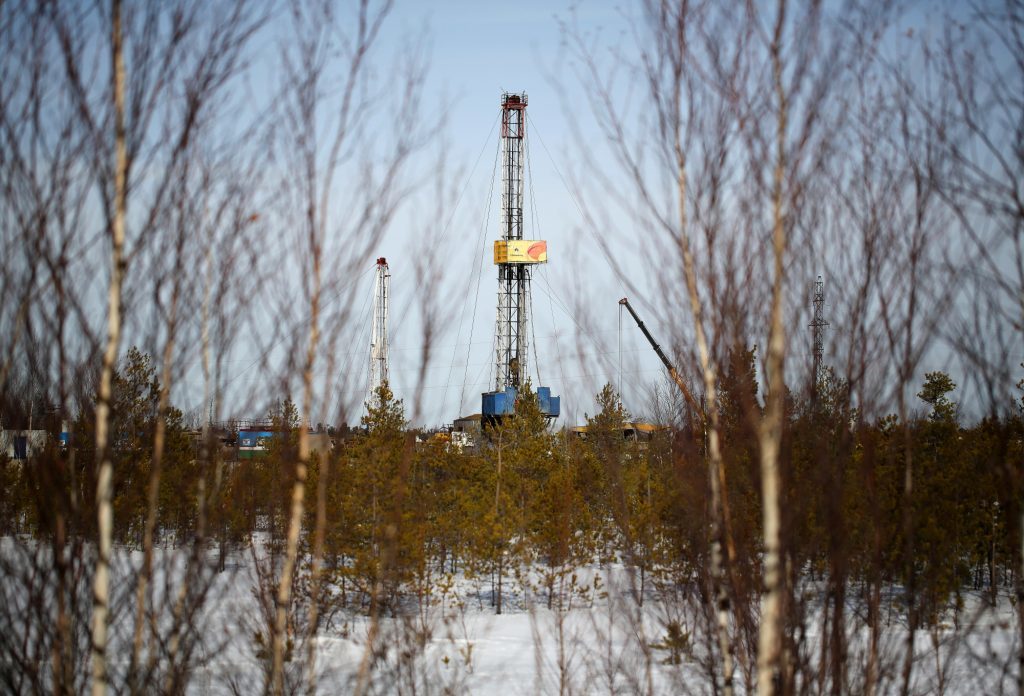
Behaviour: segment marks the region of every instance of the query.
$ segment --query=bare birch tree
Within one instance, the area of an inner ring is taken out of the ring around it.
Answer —
[[[689,308],[691,323],[681,335],[694,337],[697,371],[703,375],[708,431],[708,459],[713,531],[711,576],[736,593],[739,581],[726,582],[731,559],[715,547],[730,549],[727,487],[718,448],[716,373],[729,347],[760,337],[767,347],[763,372],[767,385],[764,407],[746,410],[757,435],[760,469],[764,580],[757,657],[757,687],[761,694],[790,689],[794,659],[786,638],[793,569],[786,566],[782,445],[789,345],[786,328],[795,311],[789,303],[798,286],[794,276],[810,266],[809,257],[792,255],[793,238],[814,250],[814,183],[837,152],[831,142],[844,127],[844,90],[873,58],[889,18],[887,7],[848,6],[834,16],[817,3],[797,9],[782,1],[768,8],[750,3],[743,8],[717,9],[706,3],[660,3],[646,5],[647,26],[637,35],[641,50],[638,71],[648,84],[646,111],[631,112],[620,105],[618,86],[595,59],[590,45],[578,35],[576,56],[598,123],[610,137],[612,150],[635,186],[626,198],[593,166],[603,191],[660,238],[675,245],[685,293],[674,291],[670,272],[662,295]],[[718,646],[726,688],[731,688],[733,643],[729,636],[730,613],[737,623],[741,614],[719,591]],[[665,250],[654,244],[650,266],[664,269]],[[634,284],[612,259],[613,268],[628,288]],[[671,206],[663,183],[673,181]],[[598,236],[608,258],[611,247]]]
[[[215,95],[238,72],[240,51],[256,26],[244,2],[210,10],[185,3],[123,6],[119,1],[85,7],[70,3],[4,5],[3,23],[30,52],[22,53],[29,78],[12,81],[3,105],[8,160],[26,183],[50,174],[49,215],[39,216],[34,231],[36,255],[49,277],[38,276],[25,287],[38,294],[14,326],[30,326],[29,317],[37,312],[46,318],[51,288],[55,293],[55,319],[39,323],[51,333],[34,332],[20,347],[16,331],[5,357],[47,355],[34,353],[31,344],[56,345],[56,392],[64,420],[70,420],[71,381],[96,382],[93,428],[96,474],[95,507],[73,493],[88,476],[77,474],[76,447],[69,450],[67,466],[74,508],[95,510],[97,556],[93,580],[92,657],[93,690],[99,693],[115,682],[107,663],[111,645],[108,625],[111,613],[112,481],[115,473],[111,437],[111,398],[121,338],[130,322],[131,307],[125,300],[134,281],[129,271],[136,260],[149,254],[155,231],[169,219],[171,192],[187,174],[180,165],[190,154],[196,133],[207,121]],[[71,689],[70,619],[58,608],[63,645],[54,671],[57,689]],[[90,306],[105,303],[104,329],[93,325]],[[173,358],[174,317],[165,353],[165,368]],[[166,369],[162,411],[166,411],[172,381]],[[36,119],[18,124],[19,109]],[[162,448],[159,436],[154,451],[158,469]],[[152,558],[147,559],[142,577],[149,580]],[[101,219],[99,235],[86,231]],[[105,277],[102,293],[91,283]],[[15,202],[15,196],[4,195],[5,208]],[[139,584],[138,597],[145,596],[145,580]],[[57,561],[60,578],[64,578],[63,560]],[[98,370],[88,364],[98,356]],[[108,251],[104,262],[99,249]]]
[[[652,51],[642,53],[637,70],[644,81],[651,110],[650,119],[659,140],[654,146],[656,161],[674,188],[669,204],[662,199],[661,174],[648,181],[643,143],[636,145],[631,139],[627,113],[618,105],[616,72],[608,73],[582,35],[573,35],[576,56],[580,64],[578,77],[587,85],[596,119],[612,138],[613,153],[626,169],[639,195],[638,216],[649,223],[652,237],[650,262],[657,258],[673,258],[682,274],[683,294],[667,287],[668,296],[688,307],[697,349],[695,370],[703,387],[703,428],[705,436],[710,528],[709,533],[711,567],[709,573],[715,605],[717,645],[725,694],[732,693],[734,647],[730,626],[732,607],[728,577],[727,505],[724,491],[725,475],[720,448],[717,362],[714,343],[725,329],[710,303],[721,287],[712,273],[698,271],[697,253],[716,248],[719,183],[734,137],[730,130],[734,125],[725,99],[701,79],[698,54],[706,8],[664,3],[645,4],[647,28],[654,40]],[[620,206],[633,211],[634,205],[622,196],[613,182],[598,175],[604,189]],[[725,65],[735,65],[737,44],[727,43],[722,60]],[[629,288],[637,288],[636,280],[628,277],[623,268],[615,267],[619,279]],[[701,136],[707,136],[708,147],[699,158],[691,153]],[[614,259],[606,237],[596,237],[607,259]],[[594,171],[602,171],[595,162],[591,164]]]
[[[945,328],[948,338],[965,364],[965,373],[975,382],[982,412],[993,418],[1012,417],[1019,396],[1011,390],[1018,385],[1021,346],[1024,341],[1024,177],[1024,100],[1020,97],[1024,76],[1024,5],[1018,0],[998,0],[973,5],[962,15],[951,17],[945,32],[931,49],[942,88],[929,93],[912,93],[912,107],[934,135],[938,155],[949,165],[932,173],[936,192],[948,207],[964,240],[962,270],[970,288],[957,302],[963,308],[961,317]],[[1020,503],[1024,475],[1019,466],[1005,466],[1002,473],[1007,495],[1000,503],[1015,517],[1015,585],[1018,643],[1024,644],[1024,507]],[[1024,689],[1024,646],[1018,652],[1016,669],[1018,689]],[[947,259],[952,266],[960,260],[955,257]]]
[[[420,102],[422,67],[407,59],[396,95],[373,88],[374,52],[392,3],[361,0],[348,16],[330,3],[289,3],[293,39],[282,51],[283,74],[280,128],[273,136],[281,162],[288,168],[281,220],[284,227],[296,227],[297,277],[301,279],[301,304],[306,308],[304,357],[297,367],[302,392],[298,449],[288,517],[284,558],[277,583],[272,641],[272,661],[268,687],[274,694],[285,691],[285,650],[301,541],[310,453],[308,430],[317,411],[323,413],[336,395],[316,392],[315,373],[335,345],[323,346],[325,292],[338,288],[332,297],[352,295],[351,279],[365,266],[389,227],[408,189],[406,171],[411,154],[421,145],[422,134],[414,121]],[[307,688],[316,689],[315,636],[317,632],[322,543],[315,541],[307,626],[305,669]],[[382,124],[372,120],[386,108],[394,117],[384,121],[390,141],[378,142]],[[319,510],[314,540],[321,539],[327,516]],[[343,327],[348,315],[345,309],[331,318]],[[344,335],[327,325],[328,336]]]

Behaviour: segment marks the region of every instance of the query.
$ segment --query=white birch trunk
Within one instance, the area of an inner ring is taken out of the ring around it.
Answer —
[[[758,430],[762,487],[762,518],[764,541],[763,590],[758,642],[757,677],[757,692],[762,695],[774,694],[781,678],[780,666],[784,617],[784,585],[781,528],[781,480],[779,461],[782,432],[785,387],[784,380],[785,334],[783,298],[784,265],[787,242],[783,206],[783,190],[786,167],[785,142],[787,123],[787,100],[783,84],[781,57],[781,38],[785,20],[785,1],[781,0],[778,4],[774,37],[771,46],[771,57],[777,104],[776,143],[772,209],[773,217],[773,253],[774,269],[766,366],[768,389],[765,414]]]
[[[121,326],[121,294],[125,260],[123,254],[125,234],[127,159],[124,114],[125,75],[122,51],[121,0],[112,0],[112,73],[115,129],[115,154],[113,212],[111,231],[111,263],[108,296],[108,328],[95,414],[95,441],[98,470],[96,497],[98,521],[97,559],[94,573],[91,652],[92,656],[92,691],[95,696],[106,694],[108,683],[106,651],[109,614],[109,593],[113,514],[112,509],[112,463],[109,450],[109,428],[113,373],[117,360]]]
[[[284,654],[289,606],[292,598],[291,593],[296,563],[304,509],[306,483],[310,453],[310,444],[308,432],[308,417],[312,409],[313,371],[319,335],[318,318],[321,276],[319,246],[315,239],[311,239],[311,252],[313,256],[310,330],[305,364],[303,374],[303,412],[299,433],[299,449],[291,500],[289,523],[286,539],[286,554],[279,581],[273,639],[273,659],[271,681],[271,689],[274,694],[282,694],[284,689]],[[311,663],[309,676],[311,686],[314,682]],[[313,640],[316,636],[310,635],[308,639]]]
[[[678,241],[683,260],[683,268],[698,349],[705,394],[704,412],[701,416],[707,432],[707,460],[711,518],[710,541],[711,575],[715,600],[716,624],[722,671],[724,696],[733,696],[734,661],[729,622],[731,607],[726,579],[723,537],[725,529],[722,483],[724,472],[720,446],[717,394],[717,377],[711,359],[709,344],[704,328],[704,317],[698,289],[694,257],[687,233],[687,189],[686,156],[677,132],[675,145],[680,226]]]

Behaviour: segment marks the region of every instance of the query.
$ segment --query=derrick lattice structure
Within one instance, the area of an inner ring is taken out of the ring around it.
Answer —
[[[386,259],[382,257],[377,259],[374,279],[373,312],[370,349],[370,375],[368,400],[373,401],[380,386],[388,381],[388,322],[390,274]]]
[[[527,97],[526,93],[503,93],[501,100],[501,207],[500,238],[494,242],[494,262],[498,268],[498,295],[495,337],[495,374],[494,391],[482,394],[482,414],[486,423],[497,423],[502,418],[513,414],[517,395],[528,380],[527,366],[530,308],[530,286],[532,266],[547,262],[547,244],[544,240],[524,239],[524,163],[527,121],[526,117]],[[551,395],[549,388],[535,385],[537,399],[541,412],[549,418],[558,417],[561,399]]]
[[[824,286],[822,277],[818,276],[814,286],[813,301],[813,319],[811,323],[813,347],[813,374],[815,387],[822,381],[824,345],[824,331],[829,325],[824,316]]]
[[[525,263],[499,262],[496,244],[496,262],[498,266],[498,298],[496,328],[496,367],[495,390],[501,391],[508,387],[519,388],[527,377],[528,334],[528,314],[530,298],[530,265]],[[523,147],[525,139],[527,94],[502,94],[501,166],[502,176],[501,238],[507,250],[509,242],[520,242],[523,238]]]

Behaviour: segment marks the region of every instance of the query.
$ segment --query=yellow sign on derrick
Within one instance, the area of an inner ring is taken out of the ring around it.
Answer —
[[[547,263],[547,245],[545,240],[499,240],[494,242],[494,264],[501,264],[510,263],[525,264]]]

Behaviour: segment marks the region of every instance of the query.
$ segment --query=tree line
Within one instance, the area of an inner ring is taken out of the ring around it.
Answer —
[[[409,426],[405,407],[385,383],[368,404],[360,425],[325,451],[311,453],[307,483],[317,496],[303,520],[289,621],[329,631],[339,617],[360,614],[382,619],[467,603],[498,614],[536,604],[557,612],[594,607],[603,593],[601,573],[617,567],[627,574],[627,594],[638,607],[675,600],[708,607],[713,587],[707,549],[712,516],[708,496],[706,415],[691,411],[647,438],[625,437],[633,419],[609,384],[596,397],[599,409],[582,434],[549,425],[528,388],[517,402],[516,415],[484,431],[476,448],[455,448],[445,435],[427,437]],[[819,648],[829,664],[851,668],[849,622],[863,621],[874,649],[865,666],[880,676],[885,657],[877,650],[893,613],[916,612],[921,629],[971,622],[964,596],[982,597],[993,606],[1019,582],[1020,542],[1016,472],[1024,450],[1024,401],[1008,416],[963,424],[954,399],[956,384],[943,372],[929,372],[917,395],[920,407],[908,422],[890,414],[868,423],[858,416],[848,385],[826,367],[813,393],[788,392],[780,457],[788,501],[782,529],[790,578],[785,636],[796,679],[817,679]],[[262,456],[241,460],[218,442],[203,445],[173,406],[166,414],[165,474],[151,498],[152,439],[159,412],[160,384],[150,357],[132,348],[114,374],[111,425],[117,545],[143,551],[148,537],[157,548],[195,545],[196,612],[216,574],[257,547],[268,578],[285,553],[294,471],[303,423],[287,398],[268,414],[275,433]],[[741,679],[754,686],[753,646],[763,553],[755,427],[762,413],[753,349],[736,348],[721,367],[720,411],[725,561]],[[63,448],[55,438],[27,461],[0,459],[5,495],[0,532],[83,548],[96,533],[91,411],[85,409],[73,423],[70,444]],[[699,655],[698,639],[715,640],[712,613],[687,626],[683,652]],[[916,456],[914,496],[903,496],[904,438],[910,438]],[[904,557],[904,506],[913,506],[913,557]],[[823,621],[821,647],[804,645],[799,637],[812,621]],[[271,623],[253,630],[255,645],[271,645]],[[894,587],[913,587],[914,607],[900,605]],[[46,652],[62,638],[46,635],[34,650]],[[42,615],[49,611],[44,593],[29,605]],[[469,597],[455,590],[460,577],[476,588]],[[11,578],[18,577],[18,560],[4,559]],[[868,614],[849,618],[849,599]],[[85,461],[72,479],[68,462]],[[47,574],[62,572],[60,566],[32,569]],[[302,663],[287,652],[284,668]],[[5,642],[5,660],[20,652]]]

